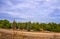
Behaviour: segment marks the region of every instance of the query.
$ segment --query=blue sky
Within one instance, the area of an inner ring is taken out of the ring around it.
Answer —
[[[19,21],[22,22],[30,21],[35,22],[47,22],[45,23],[49,22],[53,22],[60,23],[60,0],[0,0],[0,19],[7,19],[11,21],[15,18],[15,20],[19,22]]]

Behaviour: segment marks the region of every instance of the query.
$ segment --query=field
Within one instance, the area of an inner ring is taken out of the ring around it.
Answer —
[[[23,31],[19,30],[21,31],[16,30],[12,30],[11,28],[11,30],[5,29],[0,29],[0,39],[60,39],[60,33],[52,33],[54,32],[49,33],[37,32],[31,32]]]

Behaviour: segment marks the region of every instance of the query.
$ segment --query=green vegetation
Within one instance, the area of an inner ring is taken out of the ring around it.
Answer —
[[[0,20],[0,28],[6,28],[10,29],[11,27],[11,23],[7,20]]]
[[[20,22],[16,23],[18,22],[13,23],[15,22],[11,23],[7,20],[0,20],[0,28],[2,28],[11,29],[13,25],[14,27],[15,25],[16,29],[22,30],[33,31],[45,31],[56,32],[60,32],[60,24],[54,23],[55,22],[49,23],[40,23],[36,22],[38,23],[34,22],[33,23],[29,22]],[[11,27],[11,25],[12,25],[12,26]]]

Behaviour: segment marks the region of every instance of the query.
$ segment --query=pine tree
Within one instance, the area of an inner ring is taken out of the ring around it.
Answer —
[[[16,25],[15,19],[12,24],[12,28],[15,29],[16,29],[17,23]]]

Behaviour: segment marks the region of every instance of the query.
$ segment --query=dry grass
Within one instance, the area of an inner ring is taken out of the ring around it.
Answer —
[[[3,31],[1,32],[1,30],[0,30],[0,39],[60,39],[60,33],[58,33],[56,34],[56,33],[37,33],[37,32],[21,32],[21,31],[15,31],[10,33],[10,32],[8,33],[8,31],[7,32],[4,32]],[[10,31],[10,30],[9,30]],[[12,33],[12,34],[11,34]]]
[[[53,35],[53,37],[40,37],[28,36],[22,35],[18,35],[14,34],[16,35],[8,34],[1,33],[2,35],[1,34],[0,39],[60,39],[58,35]]]

